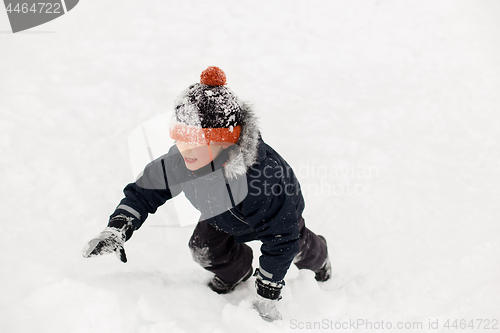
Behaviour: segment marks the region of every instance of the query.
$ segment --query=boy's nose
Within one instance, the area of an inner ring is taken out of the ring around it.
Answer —
[[[177,143],[178,147],[181,152],[190,153],[194,147],[186,143],[180,142],[178,141]]]
[[[186,153],[190,153],[192,149],[189,147],[184,146],[180,148],[180,151]]]

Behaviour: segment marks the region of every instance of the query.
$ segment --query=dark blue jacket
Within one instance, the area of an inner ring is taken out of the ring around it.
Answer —
[[[112,215],[124,214],[132,218],[135,231],[139,229],[150,213],[154,213],[158,207],[182,191],[190,201],[201,213],[201,220],[205,220],[212,225],[234,236],[237,243],[255,240],[261,240],[260,270],[265,279],[276,282],[282,280],[299,249],[299,230],[298,217],[302,214],[305,205],[298,181],[288,163],[274,150],[259,137],[256,146],[256,155],[252,164],[245,167],[246,173],[228,178],[225,165],[237,146],[227,148],[210,164],[194,172],[187,169],[177,147],[173,146],[168,153],[150,163],[136,182],[127,185],[124,190],[125,197]]]

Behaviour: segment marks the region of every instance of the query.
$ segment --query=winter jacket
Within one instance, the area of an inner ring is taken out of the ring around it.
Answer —
[[[299,232],[298,217],[302,214],[305,205],[298,181],[289,165],[279,154],[263,141],[257,128],[255,119],[249,107],[244,105],[244,120],[240,139],[237,144],[223,150],[212,163],[196,171],[188,170],[180,153],[175,145],[164,155],[147,165],[143,173],[136,182],[127,185],[124,190],[125,196],[111,216],[123,214],[131,218],[135,230],[139,229],[149,214],[154,212],[168,200],[183,192],[186,197],[201,214],[200,220],[206,221],[215,227],[234,236],[236,242],[255,240],[261,240],[260,274],[266,279],[275,282],[282,281],[299,248]],[[128,232],[127,241],[132,235]]]

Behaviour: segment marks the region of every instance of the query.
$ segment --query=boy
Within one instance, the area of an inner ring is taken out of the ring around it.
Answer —
[[[249,279],[253,272],[252,263],[253,256],[251,248],[244,243],[253,240],[262,240],[259,268],[255,272],[257,294],[253,304],[263,319],[271,321],[282,318],[275,304],[280,298],[286,272],[292,262],[300,269],[314,270],[316,281],[326,281],[331,276],[331,270],[325,239],[306,229],[302,215],[305,205],[299,183],[290,167],[282,157],[262,140],[254,114],[248,105],[240,101],[226,85],[225,73],[217,67],[210,67],[202,73],[200,83],[192,85],[182,93],[175,106],[175,118],[170,130],[170,136],[177,142],[168,153],[148,164],[136,182],[127,185],[124,190],[125,197],[110,217],[107,228],[87,245],[83,252],[84,257],[88,257],[115,252],[123,263],[127,261],[123,245],[142,224],[150,213],[154,213],[158,207],[182,191],[202,215],[188,244],[194,260],[215,275],[207,285],[214,291],[221,294],[229,293],[239,284]]]

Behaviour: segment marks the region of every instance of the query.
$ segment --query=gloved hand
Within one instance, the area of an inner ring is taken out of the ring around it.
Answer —
[[[258,311],[260,315],[264,320],[269,321],[281,320],[282,317],[277,307],[277,302],[281,299],[280,294],[284,283],[283,281],[277,282],[278,283],[264,280],[259,274],[256,279],[256,284],[257,294],[253,302],[254,308]],[[258,275],[258,269],[256,273]]]
[[[114,252],[123,263],[127,262],[125,251],[123,246],[127,237],[127,232],[132,230],[132,224],[129,218],[122,215],[119,215],[110,220],[111,225],[121,225],[121,228],[108,226],[97,236],[88,243],[83,250],[82,253],[85,258],[106,254]]]

